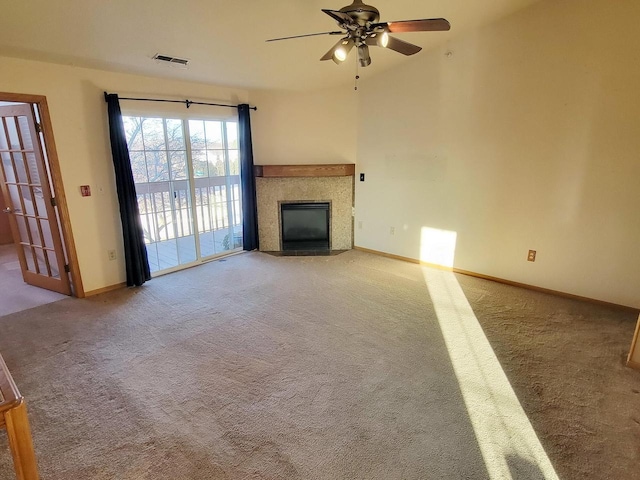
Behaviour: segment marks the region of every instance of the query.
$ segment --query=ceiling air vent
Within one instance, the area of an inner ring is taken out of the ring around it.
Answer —
[[[152,58],[159,62],[165,62],[172,65],[182,67],[187,67],[190,60],[161,54],[155,54]]]

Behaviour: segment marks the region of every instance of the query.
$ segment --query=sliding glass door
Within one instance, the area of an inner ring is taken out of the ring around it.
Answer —
[[[189,120],[189,127],[191,154],[193,161],[193,171],[195,195],[194,203],[197,221],[200,252],[204,257],[242,247],[242,230],[241,224],[239,162],[237,132],[237,124],[233,122]]]
[[[123,116],[138,200],[151,271],[155,273],[172,271],[242,247],[242,223],[237,134],[237,122],[225,120],[189,120],[147,117]]]

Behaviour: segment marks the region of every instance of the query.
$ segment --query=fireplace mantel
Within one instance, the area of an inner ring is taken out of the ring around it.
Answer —
[[[355,164],[310,164],[306,165],[254,165],[254,174],[257,177],[274,178],[299,177],[324,177],[353,176],[355,173]]]

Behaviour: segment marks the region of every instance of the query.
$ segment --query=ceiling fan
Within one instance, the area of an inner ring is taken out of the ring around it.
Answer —
[[[332,60],[337,64],[344,62],[352,48],[357,47],[359,65],[365,67],[371,64],[371,58],[369,52],[369,46],[377,46],[390,49],[405,55],[412,55],[419,52],[423,48],[390,36],[389,33],[398,33],[428,31],[450,31],[450,23],[444,18],[409,20],[390,22],[378,22],[380,15],[379,10],[372,6],[365,4],[360,0],[354,0],[353,3],[338,10],[322,9],[323,12],[333,18],[342,30],[270,39],[268,42],[323,35],[340,35],[344,36],[319,60]]]

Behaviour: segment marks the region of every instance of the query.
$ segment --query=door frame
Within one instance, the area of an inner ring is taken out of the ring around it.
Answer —
[[[67,256],[72,286],[72,296],[83,299],[85,295],[77,255],[64,188],[53,132],[46,96],[40,95],[0,92],[0,101],[33,104],[37,104],[43,133],[44,143],[43,147],[46,152],[48,168],[53,188],[52,194],[56,199],[56,205],[60,222],[59,226],[62,234],[62,240]]]

